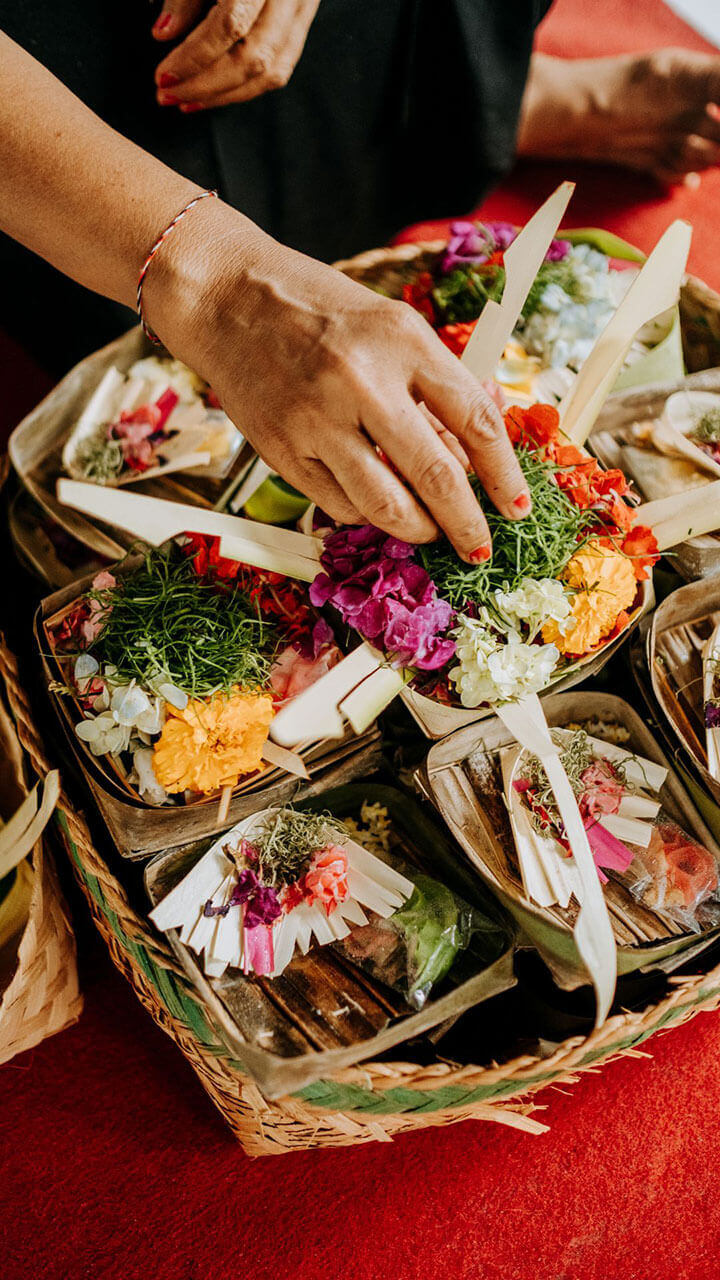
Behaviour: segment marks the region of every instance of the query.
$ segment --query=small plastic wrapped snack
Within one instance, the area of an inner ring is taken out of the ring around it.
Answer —
[[[477,938],[478,944],[490,933],[496,940],[498,926],[471,907],[438,880],[407,867],[393,859],[392,865],[403,872],[413,884],[412,896],[388,918],[377,917],[364,927],[355,929],[348,937],[336,945],[337,950],[374,978],[401,994],[413,1008],[419,1009],[424,1006],[432,990],[450,971],[460,954]],[[496,947],[489,959],[498,952]]]
[[[697,932],[720,925],[720,909],[718,864],[712,854],[660,811],[653,823],[648,847],[638,849],[626,874],[626,883],[635,898],[653,910],[662,913],[687,930]]]

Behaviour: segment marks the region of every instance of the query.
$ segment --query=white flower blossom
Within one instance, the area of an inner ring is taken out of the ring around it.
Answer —
[[[571,600],[567,590],[560,581],[550,578],[539,580],[527,578],[513,592],[496,590],[493,594],[496,609],[505,624],[521,632],[523,623],[528,629],[528,640],[533,640],[548,621],[555,620],[563,635],[570,624]]]
[[[620,293],[624,290],[618,286],[617,277],[628,274],[610,270],[608,257],[588,245],[576,245],[570,250],[568,261],[573,271],[573,294],[572,298],[558,283],[549,283],[541,294],[539,306],[518,331],[522,342],[529,354],[540,356],[545,367],[578,369],[587,357],[598,336],[610,319],[617,307]]]
[[[449,676],[457,688],[463,706],[473,708],[485,703],[495,703],[517,699],[545,688],[558,662],[559,652],[555,644],[539,645],[526,643],[517,631],[509,628],[504,636],[496,630],[491,630],[484,620],[464,617],[455,632],[458,665],[450,671]]]
[[[164,700],[157,695],[153,696],[137,685],[135,681],[122,685],[114,685],[108,677],[109,668],[105,668],[101,676],[105,683],[103,690],[93,702],[93,710],[99,713],[87,717],[76,726],[76,732],[79,738],[86,743],[93,754],[99,756],[106,754],[116,755],[129,750],[134,737],[146,744],[161,732],[165,717]]]
[[[154,755],[153,751],[147,747],[142,747],[135,750],[133,754],[133,768],[130,774],[130,781],[136,783],[141,797],[149,803],[159,805],[164,803],[168,797],[166,790],[159,782],[155,774],[153,765]]]

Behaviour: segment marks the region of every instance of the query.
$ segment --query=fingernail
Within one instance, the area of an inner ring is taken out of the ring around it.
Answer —
[[[180,110],[184,113],[188,113],[198,111],[203,109],[203,105],[197,102],[181,103]]]
[[[485,563],[491,558],[492,552],[491,543],[486,543],[469,553],[469,559],[471,563]]]
[[[158,79],[158,86],[163,89],[171,87],[178,84],[181,79],[173,73],[163,72]]]
[[[715,120],[720,120],[720,105],[711,101],[706,107],[706,112],[709,117]]]
[[[180,101],[176,96],[162,93],[158,95],[158,101],[160,106],[172,106],[179,105]]]
[[[531,499],[528,492],[524,491],[517,496],[513,502],[513,506],[521,513],[527,513],[531,506]]]
[[[154,34],[159,34],[165,32],[173,20],[173,16],[170,12],[159,16],[152,29]]]
[[[689,190],[697,191],[701,184],[701,176],[696,172],[691,172],[685,175],[684,184]]]

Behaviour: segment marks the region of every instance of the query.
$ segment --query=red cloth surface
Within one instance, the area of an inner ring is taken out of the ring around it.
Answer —
[[[306,1153],[250,1162],[234,1142],[177,1049],[153,1026],[89,929],[81,924],[80,951],[86,1009],[80,1024],[0,1070],[0,1198],[3,1230],[0,1267],[4,1280],[33,1276],[72,1280],[374,1280],[393,1275],[403,1280],[713,1280],[720,1276],[720,1174],[717,1163],[720,1104],[720,1020],[709,1014],[649,1042],[648,1054],[616,1062],[569,1089],[550,1088],[539,1096],[552,1131],[532,1138],[498,1126],[467,1124],[406,1135],[393,1144]],[[704,177],[699,193],[680,191],[668,197],[638,177],[574,166],[525,165],[487,202],[484,212],[522,221],[563,176],[578,178],[571,223],[605,225],[647,249],[674,216],[686,216],[696,225],[692,269],[720,287],[716,229],[720,174]],[[569,56],[664,45],[707,46],[656,0],[558,0],[541,36],[544,49]],[[28,390],[15,387],[13,408]]]

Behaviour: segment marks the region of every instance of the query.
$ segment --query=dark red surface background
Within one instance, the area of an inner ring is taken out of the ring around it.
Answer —
[[[406,1136],[394,1143],[249,1161],[235,1144],[179,1052],[150,1022],[88,928],[81,925],[81,967],[87,1007],[80,1024],[0,1070],[0,1200],[4,1230],[0,1266],[4,1280],[44,1277],[66,1280],[370,1280],[393,1276],[405,1280],[715,1280],[720,1274],[720,1170],[720,1020],[711,1014],[651,1041],[647,1056],[621,1060],[569,1090],[550,1089],[540,1096],[551,1131],[543,1137],[527,1137],[497,1126],[468,1124]],[[485,212],[521,221],[563,176],[579,182],[571,219],[575,225],[603,224],[648,249],[674,216],[686,216],[695,224],[691,268],[720,288],[720,264],[716,260],[720,173],[704,178],[699,192],[679,191],[668,197],[643,180],[612,170],[585,170],[580,166],[525,165],[486,203]],[[579,55],[667,45],[706,46],[657,0],[558,0],[542,34],[543,47],[558,54]],[[7,344],[0,344],[2,419],[11,424],[47,390],[47,380]]]

